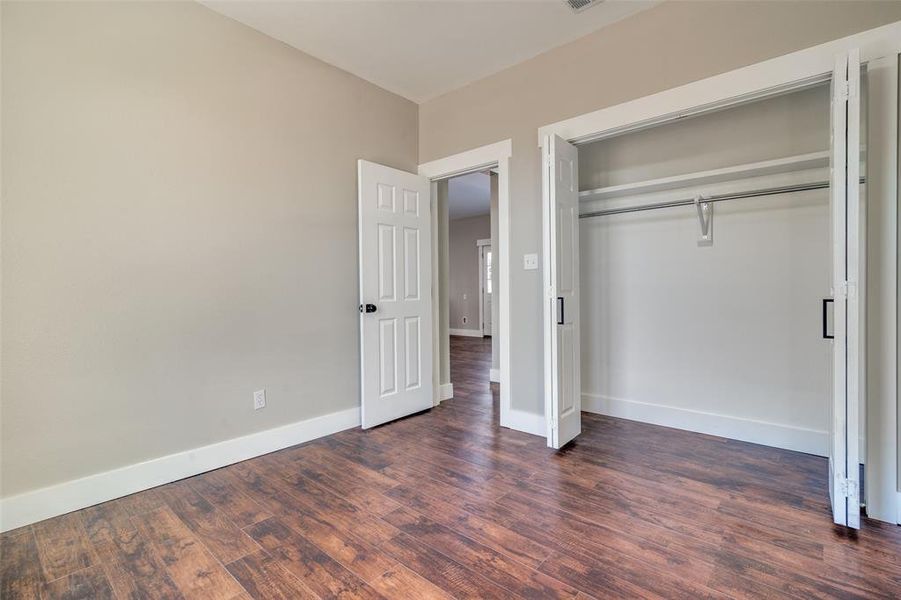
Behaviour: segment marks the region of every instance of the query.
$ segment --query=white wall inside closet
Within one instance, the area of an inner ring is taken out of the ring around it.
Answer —
[[[581,219],[582,377],[583,409],[824,455],[827,442],[831,344],[821,337],[821,298],[830,297],[828,189],[716,203],[714,210],[713,246],[698,247],[699,225],[694,206]],[[581,191],[820,152],[829,146],[829,89],[822,86],[579,147]],[[699,192],[731,191],[735,186],[762,187],[828,176],[824,164],[803,173],[782,173],[745,181],[723,181],[715,184],[591,202],[592,209],[690,197]]]

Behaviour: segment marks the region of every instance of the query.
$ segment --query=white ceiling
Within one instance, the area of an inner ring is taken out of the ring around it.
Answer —
[[[490,182],[488,173],[477,172],[455,177],[448,180],[448,219],[452,220],[490,214]]]
[[[416,102],[423,102],[578,38],[655,4],[646,0],[606,0],[579,13],[573,13],[563,0],[331,0],[199,0],[206,6],[342,69]]]

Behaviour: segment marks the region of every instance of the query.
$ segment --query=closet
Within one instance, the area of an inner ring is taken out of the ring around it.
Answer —
[[[580,411],[593,412],[829,457],[829,487],[835,522],[859,527],[859,471],[864,462],[862,382],[864,378],[866,138],[867,76],[855,51],[838,58],[832,73],[742,99],[622,127],[568,142],[558,136],[544,136],[545,258],[547,285],[545,365],[550,446],[559,448],[581,432]]]
[[[831,346],[822,329],[823,299],[831,298],[829,189],[829,86],[820,86],[585,145],[579,148],[580,335],[582,409],[827,456]],[[832,305],[827,303],[827,330],[832,326]]]

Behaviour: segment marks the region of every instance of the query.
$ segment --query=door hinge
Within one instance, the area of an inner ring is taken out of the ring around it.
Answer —
[[[836,91],[836,96],[837,100],[842,101],[848,101],[850,94],[850,87],[849,82],[845,81],[837,82]]]
[[[846,498],[856,499],[858,496],[858,483],[855,481],[847,479],[842,479],[838,481],[838,487],[839,495]]]
[[[839,299],[846,299],[848,296],[848,290],[849,286],[847,280],[840,283],[835,294]]]
[[[855,298],[857,291],[857,286],[856,282],[848,281],[844,281],[839,285],[838,290],[837,297],[841,299]]]

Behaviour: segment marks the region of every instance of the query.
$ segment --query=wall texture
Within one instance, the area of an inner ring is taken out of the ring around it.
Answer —
[[[3,222],[2,227],[2,494],[6,496],[355,406],[359,402],[358,343],[356,159],[364,158],[414,172],[417,164],[417,106],[194,3],[2,3]],[[252,410],[252,391],[266,388],[268,408]]]
[[[541,346],[540,271],[522,271],[521,255],[541,250],[540,160],[536,131],[540,126],[647,95],[901,19],[901,2],[668,2],[624,20],[588,36],[421,105],[420,110],[420,163],[512,137],[511,182],[511,297],[517,299],[511,305],[511,395],[514,408],[539,413],[543,412],[543,368]]]
[[[480,330],[479,315],[479,273],[477,239],[491,239],[491,229],[490,214],[473,217],[451,220],[449,224],[449,329],[466,329],[476,331]],[[463,317],[467,317],[467,323],[463,324]]]

